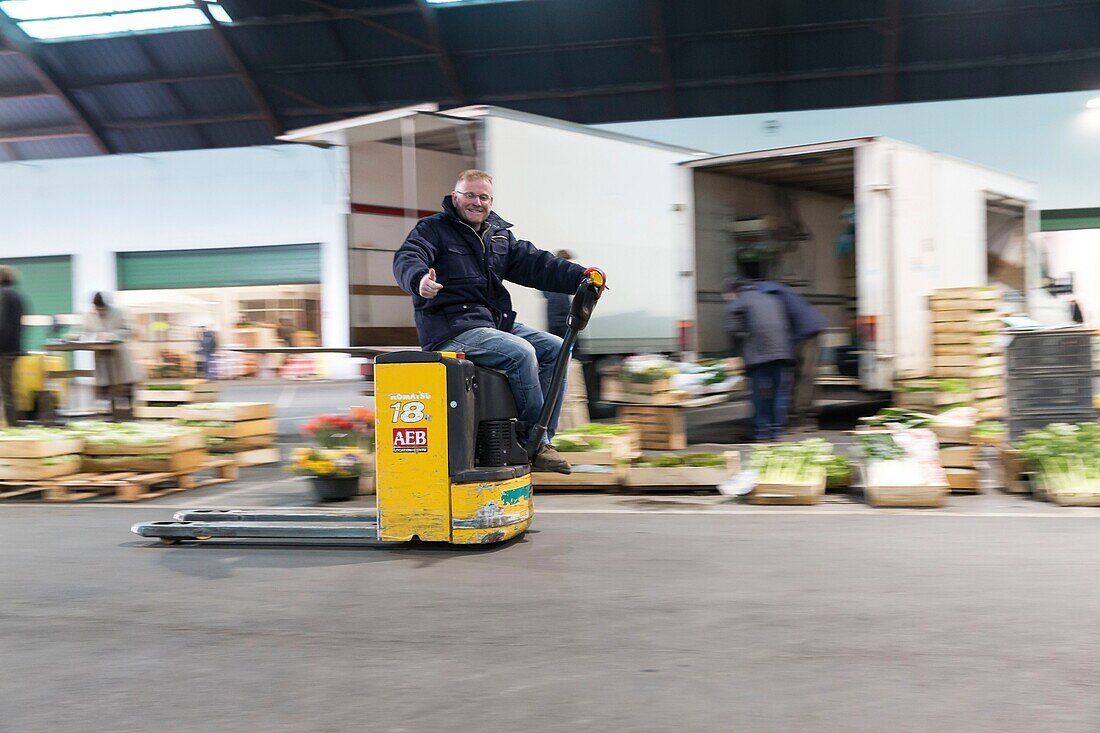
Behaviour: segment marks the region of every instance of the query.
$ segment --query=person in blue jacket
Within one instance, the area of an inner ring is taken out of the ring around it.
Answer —
[[[818,357],[820,348],[819,336],[828,326],[827,320],[803,297],[787,285],[771,281],[761,280],[755,284],[761,292],[777,296],[783,304],[789,323],[795,360],[790,401],[790,415],[792,424],[807,427],[816,422],[817,415],[814,406],[814,395],[819,361]]]
[[[400,287],[412,296],[415,322],[421,347],[426,350],[463,352],[474,363],[506,373],[519,413],[519,419],[534,427],[543,408],[562,339],[517,322],[504,280],[544,291],[573,294],[590,269],[563,259],[518,238],[511,232],[511,224],[492,211],[493,187],[491,175],[478,169],[461,172],[452,192],[442,200],[442,212],[420,220],[394,255],[393,272]],[[561,405],[560,399],[553,413],[546,439],[531,462],[536,469],[570,474],[571,466],[547,441],[554,434]]]

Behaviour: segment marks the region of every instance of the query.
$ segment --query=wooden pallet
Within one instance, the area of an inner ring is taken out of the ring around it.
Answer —
[[[726,462],[724,466],[706,467],[695,467],[679,466],[675,467],[627,466],[623,482],[625,486],[636,487],[675,488],[692,488],[717,486],[738,472],[741,463],[738,451],[726,451],[725,456]]]
[[[638,430],[641,449],[658,450],[681,450],[687,447],[685,420],[682,409],[674,406],[619,405],[618,410],[618,422],[630,425]]]
[[[49,480],[30,482],[0,482],[0,496],[0,500],[19,498],[38,498],[51,503],[73,502],[95,497],[112,496],[119,501],[128,502],[139,501],[203,487],[225,483],[235,480],[238,474],[238,467],[235,461],[222,459],[211,459],[198,468],[189,471],[171,472],[141,472],[81,473]],[[200,478],[195,474],[206,469],[214,471],[215,477]]]

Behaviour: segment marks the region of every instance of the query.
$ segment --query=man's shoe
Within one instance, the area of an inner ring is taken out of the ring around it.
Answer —
[[[533,468],[537,470],[565,474],[571,474],[571,465],[549,444],[542,444],[532,462]]]

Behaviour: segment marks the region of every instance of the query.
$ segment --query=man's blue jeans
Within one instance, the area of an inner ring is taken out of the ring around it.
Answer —
[[[542,411],[562,341],[559,337],[516,323],[510,333],[488,327],[481,327],[468,330],[438,346],[433,350],[464,352],[467,359],[480,366],[502,371],[507,377],[516,403],[519,419],[527,424],[528,431],[535,426]],[[563,400],[560,396],[551,417],[545,442],[554,435]],[[563,383],[562,396],[566,392]]]
[[[792,370],[787,362],[776,360],[749,367],[746,371],[751,380],[754,411],[753,424],[755,439],[759,441],[773,440],[781,437],[785,431],[788,423],[788,412],[792,379]]]

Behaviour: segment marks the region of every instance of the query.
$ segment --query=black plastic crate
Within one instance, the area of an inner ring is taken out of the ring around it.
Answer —
[[[1093,392],[1092,374],[1088,371],[1070,372],[1060,371],[1058,372],[1023,372],[1009,373],[1007,384],[1008,405],[1010,412],[1044,412],[1052,409],[1062,411],[1086,411],[1092,408]]]
[[[1097,418],[1096,410],[1092,409],[1085,411],[1068,411],[1060,413],[1054,410],[1037,413],[1023,413],[1011,414],[1008,423],[1010,441],[1015,442],[1026,432],[1043,428],[1050,424],[1059,423],[1077,424],[1095,422]]]
[[[1090,370],[1092,365],[1091,337],[1088,332],[1031,331],[1009,333],[1013,338],[1007,349],[1007,368],[1009,373],[1020,370]]]

